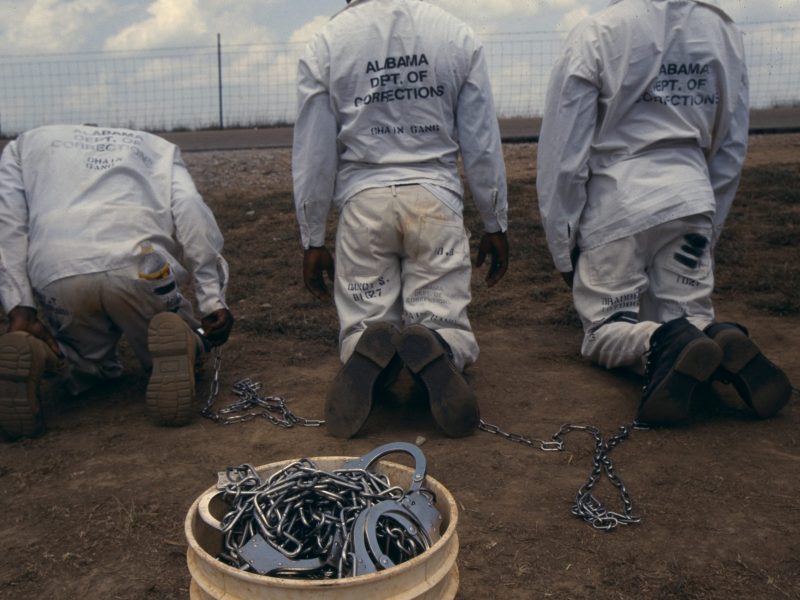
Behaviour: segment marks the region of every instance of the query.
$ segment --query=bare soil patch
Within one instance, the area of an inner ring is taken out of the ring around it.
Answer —
[[[322,429],[278,429],[263,419],[224,427],[198,417],[186,428],[160,428],[149,422],[143,405],[145,382],[140,368],[129,354],[122,379],[74,399],[51,387],[45,403],[47,432],[39,438],[0,444],[0,598],[173,599],[189,595],[182,522],[192,501],[215,480],[216,471],[246,462],[258,465],[302,456],[361,455],[382,443],[423,438],[430,473],[451,491],[460,506],[460,598],[652,598],[663,599],[800,598],[800,432],[797,394],[779,417],[761,422],[750,417],[730,388],[719,386],[700,396],[694,418],[684,427],[635,432],[611,454],[627,486],[642,523],[610,532],[596,531],[570,514],[571,499],[590,472],[592,439],[576,432],[567,438],[567,451],[548,454],[481,432],[467,439],[449,440],[438,432],[423,403],[392,396],[376,407],[362,434],[349,442],[333,438]],[[284,396],[296,414],[320,418],[326,388],[338,368],[336,315],[333,306],[321,306],[303,288],[300,270],[301,255],[292,206],[289,149],[187,153],[186,162],[223,228],[233,278],[228,298],[239,321],[223,353],[219,406],[232,402],[231,384],[247,375],[261,382],[266,393]],[[564,423],[592,424],[608,435],[633,418],[640,384],[636,379],[592,367],[577,354],[581,334],[568,291],[552,268],[535,209],[535,145],[506,147],[510,187],[512,260],[508,277],[490,291],[483,284],[484,272],[474,272],[472,319],[483,353],[469,373],[485,419],[513,432],[546,439]],[[716,306],[720,319],[742,321],[767,354],[800,383],[800,136],[754,136],[739,196],[718,250]],[[597,495],[611,507],[620,508],[615,490],[603,483]],[[465,217],[473,232],[481,230],[471,207]],[[198,387],[204,395],[208,377]]]

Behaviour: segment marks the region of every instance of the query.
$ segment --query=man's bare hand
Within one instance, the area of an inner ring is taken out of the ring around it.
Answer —
[[[230,334],[234,324],[234,318],[230,310],[223,308],[215,311],[207,315],[201,319],[201,323],[205,337],[212,347],[224,344],[227,340]]]
[[[505,274],[508,268],[509,252],[509,246],[507,236],[505,232],[498,232],[494,233],[484,233],[479,244],[476,262],[476,267],[481,267],[488,256],[490,258],[489,269],[485,280],[488,287],[494,286]]]
[[[325,274],[327,274],[329,280],[332,282],[334,278],[334,261],[332,256],[325,246],[319,247],[310,247],[304,251],[303,262],[303,278],[305,286],[316,298],[325,303],[331,303],[331,295],[325,282]]]

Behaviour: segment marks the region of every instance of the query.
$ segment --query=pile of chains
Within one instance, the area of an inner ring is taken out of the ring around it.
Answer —
[[[311,460],[302,459],[290,464],[263,480],[251,465],[245,464],[220,473],[217,487],[229,509],[219,524],[223,537],[223,549],[217,559],[236,568],[265,575],[311,579],[328,579],[348,577],[381,570],[409,560],[425,551],[438,536],[439,515],[429,521],[404,507],[406,491],[392,484],[386,476],[347,464],[332,472],[320,470]],[[430,491],[421,489],[410,492],[415,504],[422,496],[432,507],[435,500]]]
[[[594,438],[593,465],[588,479],[577,491],[571,510],[572,514],[598,529],[609,531],[620,525],[629,525],[639,523],[641,519],[633,515],[633,504],[629,493],[624,483],[615,470],[610,453],[616,446],[627,438],[632,430],[646,430],[646,426],[637,422],[621,426],[616,434],[604,440],[601,431],[594,426],[565,424],[547,441],[506,432],[496,426],[481,420],[479,426],[481,430],[545,452],[558,452],[566,450],[564,436],[575,431],[585,432]],[[600,500],[592,493],[604,474],[618,490],[622,504],[622,512],[608,511]]]
[[[318,427],[324,424],[324,420],[307,419],[294,414],[288,407],[284,398],[279,396],[260,396],[261,384],[248,378],[243,379],[233,384],[232,391],[240,398],[236,402],[215,412],[212,407],[219,393],[219,378],[221,363],[221,347],[215,347],[212,352],[214,357],[212,381],[208,398],[201,411],[201,415],[215,422],[225,425],[247,421],[260,417],[266,419],[274,425],[285,428],[289,428],[299,425],[307,427]]]

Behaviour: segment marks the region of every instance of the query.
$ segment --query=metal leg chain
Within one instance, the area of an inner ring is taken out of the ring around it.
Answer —
[[[217,346],[212,350],[213,360],[213,372],[209,395],[201,411],[201,415],[215,422],[225,425],[247,421],[260,417],[267,419],[274,425],[285,428],[290,428],[296,425],[308,427],[318,427],[324,424],[324,420],[307,419],[294,414],[288,407],[285,398],[278,396],[261,396],[259,392],[261,384],[248,378],[243,379],[233,384],[232,391],[240,398],[236,402],[215,412],[212,408],[219,394],[220,383],[219,378],[221,366],[221,347]]]
[[[211,409],[219,393],[219,389],[220,385],[219,378],[221,368],[222,346],[217,346],[212,349],[213,363],[213,371],[211,384],[208,397],[205,404],[201,410],[201,415],[216,421],[217,419],[215,414]]]
[[[629,492],[614,468],[610,453],[616,446],[627,438],[632,430],[647,430],[646,426],[637,422],[621,426],[616,434],[605,440],[598,428],[592,426],[565,424],[547,441],[506,432],[497,426],[481,420],[479,426],[481,430],[545,452],[556,452],[565,450],[564,435],[576,431],[584,432],[594,437],[593,467],[588,479],[578,490],[571,509],[571,513],[598,529],[609,531],[621,525],[639,524],[640,518],[633,515],[633,505]],[[604,474],[618,490],[623,507],[621,512],[610,511],[591,493]]]
[[[504,431],[499,426],[488,423],[481,419],[478,429],[545,452],[559,452],[565,449],[564,435],[576,431],[582,431],[594,437],[593,467],[588,479],[579,489],[575,497],[571,512],[597,529],[611,530],[620,525],[628,525],[640,522],[640,518],[633,515],[633,506],[629,492],[614,468],[609,452],[629,436],[631,429],[645,430],[646,426],[637,422],[621,426],[616,434],[605,441],[598,428],[586,425],[565,424],[547,441]],[[293,414],[288,408],[284,398],[277,396],[261,396],[259,392],[261,384],[247,378],[233,384],[233,392],[240,398],[236,403],[215,412],[211,409],[219,394],[219,376],[221,364],[221,347],[215,347],[212,351],[214,357],[212,381],[208,398],[201,412],[202,416],[224,425],[252,420],[257,417],[263,417],[278,427],[290,428],[297,424],[309,427],[318,427],[324,424],[324,420],[307,419]],[[591,493],[604,474],[618,490],[623,507],[621,512],[610,511]],[[386,509],[385,522],[394,518],[394,527],[387,528],[381,535],[382,540],[394,540],[396,544],[409,543],[413,546],[417,543],[409,533],[408,522],[397,518],[395,512]],[[245,550],[245,554],[270,545],[250,526],[251,547]],[[368,561],[358,561],[354,558],[347,564],[352,571],[370,569]],[[345,544],[352,556],[356,557],[353,539],[347,538],[339,542]],[[319,571],[321,565],[306,565]],[[414,489],[410,493],[420,493]]]

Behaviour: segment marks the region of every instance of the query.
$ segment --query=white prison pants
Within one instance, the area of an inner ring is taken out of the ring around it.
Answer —
[[[585,334],[581,349],[583,356],[606,368],[629,367],[640,369],[643,356],[649,350],[651,334],[664,322],[683,317],[701,330],[713,321],[714,315],[711,299],[714,283],[711,247],[711,219],[706,215],[696,215],[662,224],[629,237],[581,252],[576,265],[573,293],[575,307],[582,321]]]
[[[356,195],[346,203],[340,215],[336,238],[335,300],[340,322],[340,358],[345,363],[351,355],[360,336],[369,324],[383,320],[398,325],[422,324],[438,332],[451,348],[455,367],[461,369],[477,360],[479,349],[467,316],[467,307],[471,299],[471,273],[469,234],[465,229],[461,215],[455,213],[420,185],[405,185],[368,189]]]
[[[147,333],[149,322],[154,315],[167,310],[163,297],[155,294],[150,283],[138,278],[138,269],[134,266],[103,272],[73,276],[57,280],[46,286],[37,295],[42,306],[43,314],[68,362],[67,372],[61,374],[70,390],[74,395],[90,387],[96,380],[118,377],[123,371],[117,352],[118,343],[123,333],[131,349],[148,372],[153,365],[147,346]],[[183,297],[177,312],[194,330],[197,326],[190,303]]]

